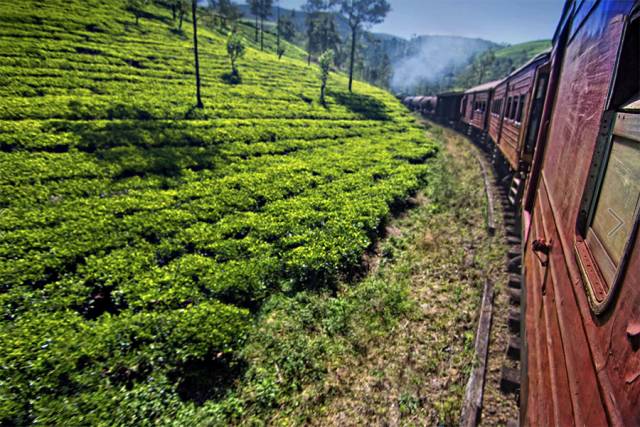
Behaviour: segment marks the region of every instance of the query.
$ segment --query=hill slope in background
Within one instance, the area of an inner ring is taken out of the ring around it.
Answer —
[[[356,82],[354,95],[346,92],[346,77],[332,74],[326,106],[319,103],[318,70],[299,61],[250,48],[240,62],[241,84],[233,83],[222,35],[202,27],[200,39],[204,110],[195,109],[193,55],[189,21],[180,33],[168,10],[151,5],[136,26],[123,1],[65,0],[11,2],[0,0],[0,225],[0,424],[5,425],[170,425],[219,424],[287,406],[287,395],[326,372],[312,357],[333,351],[307,332],[325,328],[335,334],[341,322],[317,325],[312,311],[291,327],[303,329],[299,340],[289,341],[270,310],[308,306],[306,292],[334,289],[337,280],[359,271],[361,258],[392,211],[425,182],[428,167],[424,162],[437,151],[390,93]],[[344,306],[325,306],[339,318]],[[271,325],[271,333],[256,332],[257,325]],[[378,292],[360,300],[376,300]]]
[[[496,58],[509,58],[515,63],[523,64],[527,61],[539,54],[551,48],[551,40],[539,40],[508,46],[497,50],[495,53]]]
[[[551,40],[540,40],[503,47],[492,51],[494,58],[490,65],[484,67],[482,64],[483,58],[478,56],[456,76],[456,83],[459,88],[465,89],[480,84],[503,78],[516,69],[520,67],[539,54],[551,48]]]

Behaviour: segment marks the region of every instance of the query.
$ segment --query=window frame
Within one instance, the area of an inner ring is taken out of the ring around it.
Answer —
[[[590,305],[596,316],[604,313],[614,298],[621,283],[624,279],[629,259],[640,228],[640,208],[636,209],[631,229],[626,239],[623,253],[617,266],[592,228],[594,216],[598,205],[612,150],[617,138],[624,138],[640,146],[640,111],[633,113],[626,112],[622,111],[610,112],[605,113],[594,158],[599,160],[592,163],[590,175],[592,179],[583,199],[578,226],[575,245],[576,258],[582,274]],[[630,117],[635,124],[634,134],[630,135],[619,124],[621,117]],[[638,97],[636,103],[640,103],[640,97]]]
[[[626,276],[628,263],[640,230],[640,208],[636,206],[635,216],[620,259],[617,267],[600,242],[588,235],[598,203],[615,139],[622,138],[640,144],[640,82],[637,78],[640,68],[640,61],[636,53],[640,47],[640,5],[626,19],[617,55],[616,64],[601,122],[600,131],[598,135],[577,219],[574,246],[574,254],[582,276],[582,282],[592,312],[597,316],[604,315],[612,305]],[[618,119],[625,116],[632,119],[623,126],[618,126]],[[607,257],[611,264],[607,266]]]

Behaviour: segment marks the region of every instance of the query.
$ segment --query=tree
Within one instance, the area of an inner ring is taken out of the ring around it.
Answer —
[[[210,11],[212,16],[213,23],[214,29],[217,19],[217,10],[219,6],[218,1],[219,0],[208,0],[207,3],[208,3],[208,7]]]
[[[135,18],[135,24],[139,26],[139,18],[143,16],[144,12],[144,9],[148,2],[147,0],[127,0],[126,6],[126,10],[134,14]]]
[[[327,50],[319,57],[319,62],[321,74],[320,73],[321,85],[321,89],[320,100],[323,105],[325,104],[325,96],[327,83],[330,71],[333,64],[334,52],[333,50]]]
[[[226,28],[229,21],[234,22],[238,20],[241,16],[240,12],[237,7],[233,4],[231,0],[218,0],[218,12],[222,20],[221,25],[224,28]]]
[[[318,21],[322,14],[324,12],[328,11],[334,4],[336,0],[308,0],[303,6],[303,10],[307,14],[305,18],[307,40],[308,62],[310,66],[312,54],[317,51],[322,52],[318,45],[318,33],[316,28],[318,24]]]
[[[177,5],[178,12],[179,18],[179,29],[181,32],[184,17],[188,12],[188,0],[178,0]]]
[[[312,64],[311,63],[311,57],[316,47],[315,44],[314,33],[315,35],[315,25],[316,21],[312,13],[308,13],[305,18],[305,22],[307,29],[307,45],[308,61],[308,65]]]
[[[282,55],[280,55],[280,24],[280,15],[279,0],[274,0],[276,7],[276,13],[277,17],[276,22],[276,32],[277,36],[276,47],[276,52],[278,56],[279,60],[280,59]]]
[[[478,72],[477,70],[478,79],[477,84],[482,84],[484,80],[487,70],[492,67],[496,59],[495,55],[492,49],[488,51],[483,53],[480,57],[478,63]]]
[[[260,12],[261,2],[263,0],[248,0],[248,2],[250,9],[251,14],[253,14],[255,18],[255,42],[257,43],[259,39],[259,28],[258,21]]]
[[[273,5],[273,0],[258,0],[258,13],[260,20],[260,46],[261,50],[264,50],[264,21],[270,17]]]
[[[227,53],[230,59],[232,70],[232,76],[237,78],[239,76],[239,72],[237,66],[237,60],[243,56],[245,52],[245,46],[242,38],[238,34],[237,32],[233,31],[228,34],[226,46]]]
[[[314,27],[314,33],[312,36],[315,40],[315,44],[317,47],[319,52],[324,52],[329,49],[333,50],[335,54],[341,42],[341,40],[333,14],[327,13],[321,13],[319,17],[316,20],[316,24]]]
[[[178,0],[169,0],[169,7],[171,8],[172,14],[172,18],[175,22],[177,15]]]
[[[341,12],[346,18],[351,31],[351,45],[349,75],[349,91],[352,91],[353,74],[354,68],[356,44],[359,30],[364,26],[368,26],[382,22],[390,10],[390,6],[387,0],[338,0]]]
[[[281,36],[286,40],[290,42],[294,40],[296,33],[295,25],[293,21],[295,15],[295,11],[292,11],[290,16],[283,16],[279,18],[278,25],[278,31]]]
[[[201,83],[200,79],[199,56],[198,50],[197,27],[197,0],[191,0],[192,10],[193,33],[194,47],[195,67],[196,79],[196,86],[197,102],[196,107],[202,109],[204,106],[201,97]]]

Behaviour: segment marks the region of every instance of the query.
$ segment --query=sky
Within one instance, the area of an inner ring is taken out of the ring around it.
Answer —
[[[389,0],[392,8],[384,23],[373,27],[373,31],[387,33],[407,38],[417,35],[457,35],[490,40],[495,42],[512,44],[527,41],[552,38],[565,0]],[[279,0],[282,7],[300,9],[306,0]]]

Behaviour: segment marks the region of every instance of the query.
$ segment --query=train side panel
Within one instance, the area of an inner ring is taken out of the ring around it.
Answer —
[[[603,155],[597,144],[602,135],[603,117],[608,108],[625,27],[636,1],[585,1],[579,3],[573,12],[545,147],[536,148],[543,151],[540,178],[537,182],[528,238],[524,243],[524,274],[526,286],[525,336],[527,341],[526,362],[527,370],[524,425],[640,425],[640,353],[632,338],[640,326],[640,236],[630,240],[629,262],[617,296],[605,313],[595,313],[587,290],[585,271],[579,263],[577,227],[584,204],[583,197],[589,189],[589,175],[593,173],[592,162]]]
[[[536,66],[531,66],[510,78],[508,84],[508,90],[505,96],[505,104],[510,111],[505,111],[504,119],[502,125],[502,130],[498,141],[498,145],[501,151],[513,170],[517,170],[520,158],[523,129],[525,128],[529,102],[531,98],[531,93],[533,89],[536,70]]]

